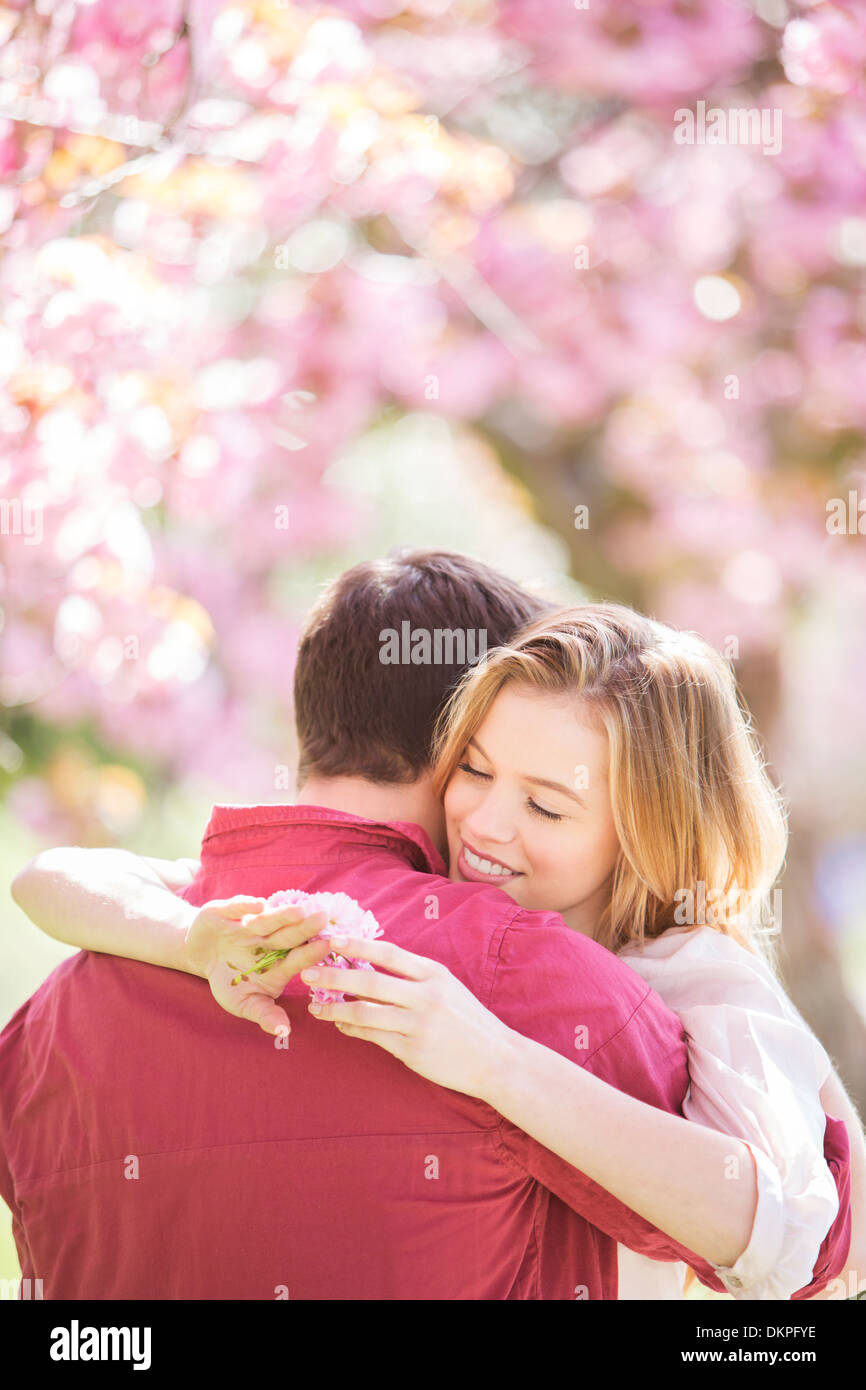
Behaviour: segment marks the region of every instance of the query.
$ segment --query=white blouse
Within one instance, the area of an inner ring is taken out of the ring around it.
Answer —
[[[756,1214],[748,1246],[731,1269],[712,1266],[734,1298],[785,1300],[810,1282],[819,1248],[838,1211],[836,1183],[823,1157],[825,1117],[819,1093],[832,1068],[827,1053],[800,1016],[768,965],[737,942],[711,927],[668,928],[659,939],[621,949],[619,956],[648,982],[681,1019],[687,1036],[691,1085],[682,1112],[687,1118],[746,1142],[756,1162],[758,1195]],[[686,1264],[657,1262],[619,1245],[619,1299],[682,1299]]]

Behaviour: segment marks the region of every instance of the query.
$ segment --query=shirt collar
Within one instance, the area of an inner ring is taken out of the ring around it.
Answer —
[[[425,831],[417,824],[406,822],[384,822],[371,820],[333,809],[310,805],[291,805],[273,804],[253,805],[215,804],[205,830],[203,843],[222,833],[257,826],[339,827],[350,838],[385,847],[397,853],[413,867],[420,871],[447,876],[447,868],[442,857]]]

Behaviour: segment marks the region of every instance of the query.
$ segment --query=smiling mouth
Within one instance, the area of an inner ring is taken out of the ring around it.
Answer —
[[[481,855],[470,849],[466,843],[461,840],[461,856],[469,868],[476,874],[483,874],[497,881],[519,876],[519,871],[515,871],[509,866],[501,861],[491,859]]]

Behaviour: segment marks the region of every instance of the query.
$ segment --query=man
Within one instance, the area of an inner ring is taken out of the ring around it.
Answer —
[[[158,870],[116,852],[48,851],[16,880],[15,897],[41,925],[62,938],[64,913],[76,913],[75,940],[91,949],[60,966],[0,1036],[0,1190],[12,1209],[24,1277],[41,1278],[46,1298],[243,1299],[615,1299],[616,1240],[661,1259],[686,1259],[714,1289],[724,1287],[708,1265],[480,1102],[426,1082],[379,1048],[360,1045],[307,1015],[307,989],[295,978],[280,998],[292,1030],[275,1038],[214,1007],[201,974],[221,999],[264,1026],[275,1005],[263,981],[231,986],[239,962],[195,957],[196,925],[205,913],[231,918],[280,888],[346,892],[375,915],[387,939],[442,962],[508,1025],[546,1044],[637,1098],[677,1114],[687,1088],[686,1053],[680,1022],[625,964],[550,913],[525,912],[498,890],[447,880],[441,854],[443,818],[429,785],[432,728],[462,663],[385,663],[382,646],[394,632],[485,632],[473,650],[499,644],[539,611],[538,603],[501,576],[465,557],[425,551],[349,570],[316,607],[299,646],[295,685],[303,805],[214,808],[204,839],[200,868],[180,899],[166,892]],[[838,1272],[846,1256],[847,1154],[838,1155],[841,1212],[816,1265],[815,1290]],[[92,952],[141,947],[140,928],[155,966]],[[576,1029],[589,1029],[592,1052],[574,1051]],[[281,927],[270,942],[291,944],[291,927]]]

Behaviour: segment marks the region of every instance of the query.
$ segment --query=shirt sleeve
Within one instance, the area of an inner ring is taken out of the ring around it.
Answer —
[[[767,968],[734,942],[695,942],[642,970],[640,960],[628,959],[680,1016],[688,1041],[691,1087],[682,1109],[686,1118],[742,1140],[751,1152],[757,1179],[757,1209],[748,1245],[733,1267],[713,1267],[728,1292],[736,1298],[786,1300],[819,1292],[844,1265],[850,1240],[850,1157],[845,1126],[825,1116],[819,1091],[830,1069],[828,1056]],[[732,1155],[729,1180],[737,1180],[736,1162]]]
[[[755,1219],[748,1246],[732,1267],[712,1266],[726,1288],[734,1298],[787,1300],[805,1299],[817,1294],[844,1268],[850,1244],[852,1218],[850,1207],[850,1156],[847,1129],[842,1121],[827,1117],[822,1153],[823,1163],[833,1182],[834,1199],[829,1200],[835,1212],[802,1286],[791,1288],[804,1273],[803,1263],[815,1246],[815,1233],[811,1223],[797,1212],[798,1201],[786,1197],[778,1168],[760,1149],[748,1144],[756,1170],[758,1197]],[[776,1262],[768,1261],[768,1252],[777,1251]]]
[[[820,1102],[820,1082],[815,1075],[813,1046],[804,1025],[752,1009],[716,1006],[710,1011],[693,1007],[683,1016],[689,1042],[691,1090],[682,1110],[685,1117],[740,1139],[748,1145],[756,1167],[758,1200],[752,1232],[745,1251],[731,1268],[716,1267],[717,1274],[733,1297],[784,1300],[813,1285],[813,1273],[821,1247],[841,1210],[837,1178],[850,1161],[846,1156],[834,1174],[824,1156],[827,1119]]]
[[[827,1116],[823,1155],[837,1187],[838,1207],[836,1216],[820,1247],[810,1283],[792,1295],[793,1300],[806,1299],[821,1291],[845,1269],[849,1256],[853,1224],[851,1205],[851,1159],[849,1134],[845,1122],[837,1118]]]

